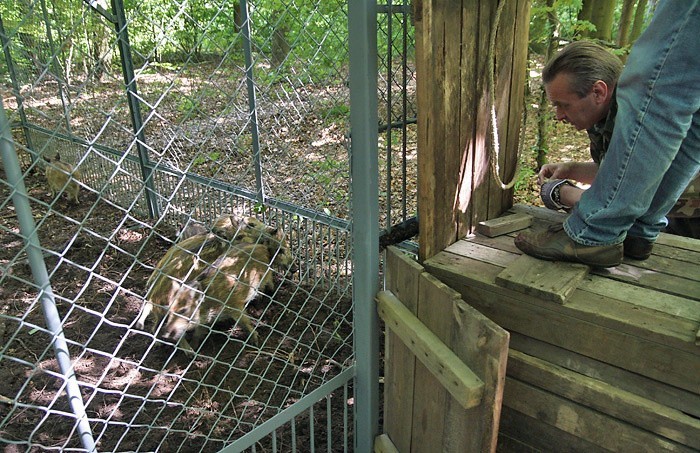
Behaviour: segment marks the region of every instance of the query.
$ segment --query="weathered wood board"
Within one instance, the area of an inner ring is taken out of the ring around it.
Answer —
[[[526,354],[545,360],[551,364],[559,366],[579,374],[605,382],[625,391],[693,416],[700,420],[700,394],[687,391],[665,383],[647,378],[620,368],[530,337],[529,337],[511,331],[511,348]]]
[[[448,372],[434,358],[423,363],[415,357],[394,333],[387,334],[385,377],[385,431],[394,446],[401,452],[441,451],[448,452],[481,451],[495,451],[507,356],[508,334],[461,300],[458,294],[424,271],[421,266],[394,247],[388,247],[387,252],[387,290],[404,298],[416,296],[415,302],[406,307],[406,311],[413,312],[423,325],[431,330],[436,338],[443,344],[484,383],[481,404],[467,408],[447,390],[436,376]],[[410,291],[395,286],[408,285]],[[386,319],[403,319],[405,315],[391,318]],[[411,346],[421,354],[423,349]]]
[[[590,271],[590,267],[580,264],[572,263],[543,261],[526,255],[522,255],[511,263],[497,275],[496,282],[505,287],[537,297],[563,304],[578,286],[583,279]]]
[[[424,365],[459,404],[466,409],[481,405],[484,388],[484,382],[465,364],[429,329],[416,317],[389,291],[383,291],[378,294],[376,299],[380,318],[385,322],[385,326],[393,331],[409,349]]]
[[[440,253],[425,263],[427,269],[460,293],[465,300],[504,328],[571,350],[672,385],[692,391],[700,390],[700,352],[695,344],[695,334],[699,320],[642,309],[631,301],[617,299],[614,294],[603,297],[578,289],[570,296],[565,305],[560,305],[496,285],[494,281],[503,268],[480,260],[449,253]],[[655,297],[653,292],[648,297]]]
[[[527,228],[532,224],[532,216],[522,213],[516,213],[499,217],[489,220],[479,222],[477,226],[477,232],[489,237],[494,237],[510,233]]]
[[[417,122],[419,198],[418,208],[421,225],[419,236],[419,254],[422,259],[432,256],[461,236],[474,230],[478,222],[495,217],[512,204],[511,190],[502,190],[493,176],[489,163],[497,158],[502,180],[509,180],[515,172],[526,74],[520,69],[526,66],[530,0],[514,0],[502,3],[503,8],[499,23],[495,24],[498,1],[464,0],[460,1],[416,0],[414,6],[417,81],[416,95],[419,108]],[[491,105],[495,108],[500,154],[496,157],[491,132]],[[496,28],[494,55],[489,55],[491,32]],[[489,88],[489,69],[493,69],[495,87]]]
[[[504,399],[505,405],[532,418],[544,421],[561,430],[611,451],[622,451],[655,453],[661,451],[691,452],[698,450],[669,440],[619,419],[610,416],[527,383],[511,378],[507,378]],[[552,451],[562,451],[565,446],[557,445]]]
[[[375,438],[373,449],[374,453],[400,453],[399,451],[391,441],[388,435],[384,434],[381,434]]]
[[[410,452],[413,404],[414,374],[405,371],[415,369],[416,359],[410,349],[389,329],[385,332],[384,399],[384,430],[400,452]],[[417,262],[403,258],[400,253],[393,247],[389,247],[385,255],[386,285],[396,297],[400,299],[408,310],[416,315],[418,302],[418,279],[414,277],[423,273],[423,268]],[[402,376],[402,379],[386,379],[386,376]]]
[[[509,354],[508,377],[527,383],[606,415],[629,423],[635,426],[688,447],[700,446],[700,420],[678,410],[639,396],[598,379],[591,378],[530,355],[511,349]],[[611,448],[616,443],[610,443]],[[506,404],[512,404],[509,400]],[[513,402],[513,406],[519,405]]]

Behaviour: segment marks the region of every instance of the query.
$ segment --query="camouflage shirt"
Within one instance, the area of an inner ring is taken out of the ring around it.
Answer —
[[[614,91],[607,116],[587,130],[590,142],[590,150],[591,156],[596,163],[600,164],[608,148],[612,135],[615,123],[615,119],[617,112],[616,93]]]
[[[598,164],[602,161],[610,143],[615,123],[615,119],[617,112],[616,92],[614,92],[609,111],[606,117],[587,130],[590,141],[590,151],[592,159]],[[667,217],[686,218],[696,218],[700,217],[700,172],[690,183],[670,212]]]

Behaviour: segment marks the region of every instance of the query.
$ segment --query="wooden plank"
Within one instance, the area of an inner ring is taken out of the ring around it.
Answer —
[[[669,294],[678,278],[673,276],[668,276],[668,283],[663,290],[637,285],[632,282],[623,282],[605,275],[600,275],[594,270],[579,284],[579,289],[608,298],[612,298],[672,315],[700,322],[700,301],[689,298],[683,295]],[[456,242],[444,251],[472,258],[488,263],[506,267],[515,261],[520,256],[512,243],[507,237],[487,238],[476,236]]]
[[[620,266],[608,269],[595,269],[591,272],[619,281],[623,281],[696,300],[700,300],[700,240],[680,237],[662,233],[655,244],[651,257],[646,260],[633,260],[625,258]],[[562,222],[565,218],[558,213],[544,208],[520,205],[512,207],[511,212],[528,214],[533,216],[533,227],[540,227],[545,228],[549,223]],[[515,246],[511,244],[513,250],[516,251]],[[504,242],[498,242],[499,247]]]
[[[568,214],[559,211],[555,211],[548,209],[531,205],[521,204],[516,204],[508,211],[514,213],[521,213],[531,215],[534,219],[538,219],[561,223],[565,220]]]
[[[447,431],[445,437],[452,440],[450,451],[489,451],[494,451],[497,443],[508,352],[509,333],[460,299],[455,301],[453,305],[454,321],[453,319],[450,347],[460,359],[469,365],[485,383],[484,395],[481,406],[471,411],[448,410],[446,420]],[[465,436],[463,426],[472,426],[470,436]]]
[[[453,162],[458,163],[459,181],[455,191],[456,218],[458,231],[457,237],[462,237],[472,229],[475,209],[473,204],[474,196],[474,188],[478,185],[483,173],[483,169],[477,166],[476,151],[479,139],[483,137],[477,135],[477,124],[480,120],[477,115],[477,110],[480,100],[481,93],[477,88],[481,75],[475,69],[479,56],[476,45],[471,44],[479,41],[479,16],[476,12],[479,7],[479,0],[463,0],[461,4],[460,17],[462,24],[459,37],[461,42],[460,69],[460,109],[459,134],[460,138],[459,149],[463,150],[459,159]]]
[[[486,53],[482,59],[487,67],[492,66],[494,81],[493,94],[487,85],[486,93],[495,97],[494,105],[489,99],[489,116],[490,120],[487,124],[490,137],[487,143],[490,154],[488,165],[498,164],[498,178],[493,170],[489,174],[489,200],[496,199],[500,201],[504,192],[499,181],[508,182],[515,171],[515,161],[507,158],[508,150],[513,148],[508,148],[508,122],[510,99],[509,93],[511,81],[513,50],[514,43],[513,32],[515,18],[513,8],[517,6],[515,1],[501,3],[502,8],[500,20],[496,24],[496,12],[499,2],[492,2],[493,8],[490,17],[491,22],[486,30],[479,30],[484,34],[489,46],[492,33],[497,32],[493,55]],[[487,220],[500,216],[511,203],[503,206],[498,203],[489,202]],[[495,111],[495,120],[492,116]],[[506,162],[512,165],[507,167]],[[488,79],[489,69],[486,73]],[[489,53],[491,49],[487,47]]]
[[[697,301],[659,293],[652,290],[601,278],[595,275],[588,275],[582,282],[578,290],[570,298],[562,310],[567,314],[598,323],[635,335],[647,337],[676,348],[693,351],[697,348],[692,344],[692,336],[700,323],[700,311]],[[516,254],[503,253],[497,249],[469,241],[463,240],[452,245],[436,259],[448,263],[445,272],[452,273],[455,280],[473,266],[471,261],[462,262],[462,258],[471,259],[498,266],[500,271],[520,256]],[[529,301],[538,304],[548,303],[530,296]],[[447,251],[457,252],[453,255]]]
[[[445,451],[444,441],[448,429],[445,425],[445,413],[454,405],[465,411],[462,405],[454,400],[450,394],[433,373],[427,367],[417,366],[414,386],[415,397],[412,446],[416,452],[440,450]],[[450,314],[448,307],[457,295],[452,291],[442,291],[434,285],[437,279],[425,273],[420,276],[419,293],[419,304],[417,315],[422,323],[443,343],[448,340],[445,327],[450,324]]]
[[[700,240],[697,239],[662,233],[657,240],[657,244],[669,245],[678,248],[697,253],[700,253]]]
[[[655,341],[661,334],[641,336],[633,336],[619,330],[621,326],[628,329],[641,328],[637,325],[626,325],[622,320],[603,318],[585,310],[586,304],[597,302],[586,299],[578,300],[579,292],[575,292],[567,305],[563,306],[540,301],[527,295],[494,285],[495,277],[502,268],[467,258],[442,252],[424,263],[426,269],[451,287],[459,291],[465,301],[505,328],[582,354],[696,393],[700,387],[700,356],[692,343],[686,338],[685,348],[693,348],[691,352],[674,348]],[[464,269],[470,269],[469,275],[464,275]]]
[[[480,405],[484,389],[484,382],[466,365],[432,332],[401,303],[394,295],[387,291],[381,291],[376,298],[380,316],[391,330],[398,335],[414,354],[435,377],[465,409]]]
[[[481,234],[491,237],[499,236],[526,228],[530,226],[532,222],[532,216],[525,214],[509,214],[489,220],[479,222],[477,226],[477,231]]]
[[[446,79],[450,79],[454,75],[445,73],[444,45],[446,38],[444,24],[445,10],[448,6],[437,0],[420,0],[415,4],[416,54],[416,90],[417,104],[423,106],[418,112],[417,132],[418,148],[418,176],[421,181],[418,192],[418,207],[421,226],[419,233],[419,256],[421,260],[433,255],[454,241],[456,237],[452,201],[448,195],[458,183],[456,173],[445,171],[447,163],[458,162],[461,150],[444,146],[445,122],[443,107],[445,100],[444,88]]]
[[[664,383],[585,356],[517,333],[511,332],[510,348],[534,356],[577,373],[611,384],[621,389],[666,406],[700,418],[700,394],[687,391]]]
[[[464,108],[474,108],[470,106],[465,106],[461,98],[463,81],[460,76],[462,67],[472,63],[463,61],[460,56],[464,44],[459,38],[462,25],[461,0],[446,1],[434,2],[434,8],[439,8],[440,13],[435,16],[440,18],[440,22],[433,22],[440,28],[439,33],[436,37],[442,41],[441,48],[444,64],[442,68],[434,67],[435,71],[444,70],[443,86],[437,89],[442,89],[443,98],[440,109],[442,131],[435,130],[439,135],[436,139],[438,146],[443,147],[446,159],[436,164],[440,169],[443,180],[438,180],[438,186],[434,194],[444,198],[440,203],[445,211],[442,215],[445,220],[445,224],[450,230],[445,232],[449,234],[443,242],[443,247],[452,243],[459,237],[468,233],[468,226],[460,223],[454,206],[455,190],[461,184],[462,175],[455,171],[455,164],[463,158],[464,148],[460,146],[462,136],[460,111]],[[437,157],[431,153],[428,157]],[[434,79],[428,83],[438,82]],[[440,251],[436,249],[433,254]]]
[[[381,434],[375,438],[373,449],[374,453],[399,453],[399,450],[396,448],[387,434]]]
[[[401,452],[411,452],[411,434],[413,410],[414,379],[416,364],[416,359],[412,352],[391,330],[385,329],[385,352],[384,375],[391,378],[384,380],[384,430]],[[385,261],[386,283],[387,289],[397,296],[411,313],[417,314],[419,277],[423,270],[422,266],[395,247],[391,246],[386,250]]]
[[[513,36],[512,73],[510,79],[510,92],[506,149],[512,151],[506,153],[506,167],[518,172],[518,165],[521,155],[526,151],[522,148],[526,145],[520,141],[524,132],[523,115],[526,78],[528,64],[529,22],[512,19],[517,18],[530,17],[531,0],[520,0],[512,3],[517,3],[511,21],[513,28]],[[511,206],[513,202],[513,189],[502,192],[502,207]],[[506,24],[502,21],[502,27]]]
[[[515,350],[509,350],[508,376],[537,387],[610,416],[690,447],[700,445],[700,420],[676,410],[623,390],[603,381],[585,376]]]
[[[455,354],[464,363],[484,382],[484,396],[480,405],[466,410],[452,398],[425,392],[424,388],[431,387],[429,380],[419,381],[417,372],[416,386],[430,400],[425,404],[436,410],[423,412],[423,416],[433,420],[430,436],[414,440],[414,444],[433,446],[430,451],[456,452],[475,451],[495,451],[507,356],[508,333],[462,301],[459,294],[431,275],[425,273],[421,276],[419,317]],[[431,440],[436,434],[442,445],[438,448]]]
[[[491,152],[493,148],[491,129],[491,92],[488,86],[489,63],[494,63],[495,55],[489,55],[490,33],[493,28],[497,4],[492,1],[478,1],[470,14],[478,17],[476,39],[471,42],[464,41],[466,45],[476,46],[475,61],[466,63],[472,66],[471,70],[477,74],[475,90],[477,98],[472,108],[476,109],[474,136],[474,159],[472,187],[470,230],[475,229],[476,224],[480,221],[495,217],[502,211],[491,204],[493,195],[500,197],[500,191],[493,191],[492,173],[490,166]],[[497,93],[497,102],[504,93]]]
[[[594,444],[613,451],[623,451],[656,453],[660,451],[690,452],[696,450],[664,438],[592,409],[515,379],[507,377],[504,399],[504,405],[524,414],[542,421],[559,429],[586,440]]]
[[[582,264],[544,261],[526,255],[522,255],[510,264],[496,276],[496,282],[505,287],[537,297],[563,304],[567,299],[577,288],[582,279],[588,274],[590,267]]]
[[[536,418],[528,416],[504,405],[501,418],[501,429],[499,433],[499,453],[534,453],[560,451],[571,453],[607,453],[609,450],[593,444],[580,437],[561,430]]]

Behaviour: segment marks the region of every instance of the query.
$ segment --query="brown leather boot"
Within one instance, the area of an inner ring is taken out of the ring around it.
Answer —
[[[636,260],[645,260],[649,258],[652,252],[653,246],[654,243],[643,238],[631,236],[627,236],[623,242],[624,256]]]
[[[554,224],[544,231],[536,233],[532,232],[522,232],[515,239],[515,244],[520,250],[529,255],[541,259],[553,261],[564,261],[580,263],[596,267],[612,267],[620,264],[623,256],[623,244],[619,244],[603,246],[586,246],[573,241],[565,232],[562,224]]]

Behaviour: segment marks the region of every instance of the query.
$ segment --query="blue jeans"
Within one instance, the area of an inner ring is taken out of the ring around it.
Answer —
[[[584,245],[608,245],[620,243],[628,235],[654,241],[668,222],[665,217],[700,168],[700,0],[662,0],[658,5],[655,15],[647,29],[633,46],[626,66],[618,82],[617,95],[618,110],[611,142],[593,183],[583,194],[564,224],[565,231],[574,241]]]

